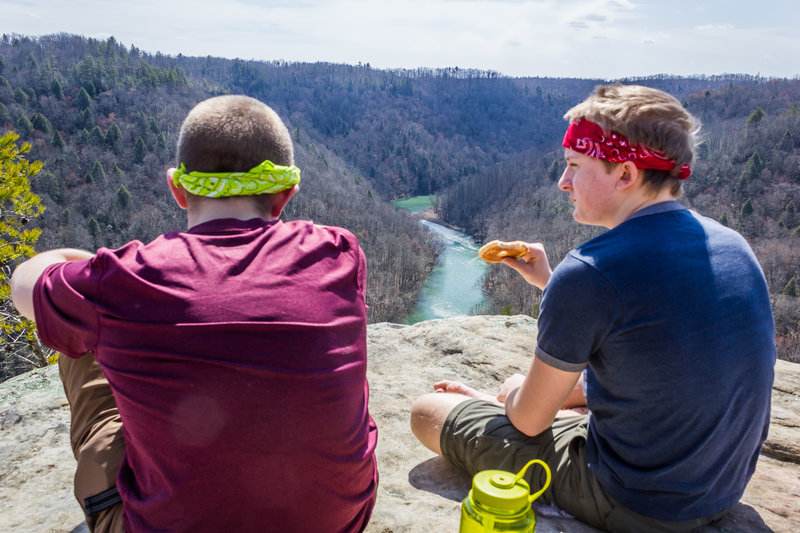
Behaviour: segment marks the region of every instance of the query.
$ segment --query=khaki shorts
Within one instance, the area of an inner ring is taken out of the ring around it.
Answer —
[[[468,400],[456,406],[448,416],[443,426],[440,441],[443,456],[470,477],[481,470],[496,469],[517,473],[532,459],[539,459],[548,464],[552,473],[551,485],[538,501],[555,505],[583,522],[598,528],[616,532],[629,532],[633,533],[689,531],[719,518],[727,511],[708,517],[682,522],[671,522],[652,519],[638,514],[621,505],[608,495],[588,468],[585,458],[585,445],[589,414],[557,419],[550,429],[534,437],[529,437],[518,431],[506,416],[503,407],[480,400]],[[547,479],[543,468],[533,464],[526,473],[525,478],[534,492],[539,490]]]
[[[74,493],[86,516],[86,521],[90,531],[101,533],[110,532],[123,533],[122,508],[116,488],[116,478],[125,450],[124,438],[121,431],[122,425],[111,389],[92,353],[86,355],[74,360],[64,355],[59,355],[59,372],[71,410],[70,436],[73,453],[77,461],[77,466],[74,481]]]

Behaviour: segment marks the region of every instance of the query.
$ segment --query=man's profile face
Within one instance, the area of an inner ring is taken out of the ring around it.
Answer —
[[[619,166],[608,172],[603,161],[585,155],[567,148],[564,155],[566,162],[566,167],[558,183],[559,188],[568,193],[574,206],[573,219],[582,224],[613,227],[618,206],[618,197],[615,193],[617,178],[621,171]]]

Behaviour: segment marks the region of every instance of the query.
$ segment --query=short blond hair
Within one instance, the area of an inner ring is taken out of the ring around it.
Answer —
[[[599,125],[606,131],[615,131],[634,143],[641,144],[661,152],[677,163],[674,171],[644,170],[644,182],[651,190],[658,191],[668,186],[677,197],[681,192],[681,182],[678,178],[678,171],[683,164],[693,165],[701,125],[699,120],[689,113],[676,98],[663,91],[647,86],[615,84],[596,87],[595,92],[582,102],[569,110],[563,117],[570,122],[586,119]]]

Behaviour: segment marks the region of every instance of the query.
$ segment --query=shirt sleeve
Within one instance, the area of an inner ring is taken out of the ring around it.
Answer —
[[[622,307],[614,287],[594,268],[573,255],[568,255],[554,271],[544,291],[538,321],[539,331],[536,352],[537,357],[547,364],[564,371],[577,372],[585,369],[591,355],[599,350],[619,319]]]
[[[55,264],[46,269],[35,284],[33,295],[35,317],[39,336],[43,344],[71,357],[79,357],[96,347],[98,334],[98,313],[94,304],[102,275],[100,261],[97,257],[90,260]]]

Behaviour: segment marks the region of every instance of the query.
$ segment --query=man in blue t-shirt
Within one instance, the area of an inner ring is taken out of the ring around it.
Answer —
[[[531,242],[524,258],[502,260],[543,292],[536,352],[528,375],[508,377],[495,398],[453,381],[438,382],[434,393],[419,398],[412,408],[412,429],[421,442],[469,474],[491,467],[516,472],[531,458],[545,459],[553,472],[553,484],[543,497],[588,524],[613,531],[687,531],[718,518],[738,502],[752,473],[768,430],[775,355],[774,326],[766,280],[752,251],[740,234],[680,206],[681,182],[689,176],[699,124],[673,97],[649,87],[615,85],[602,87],[564,116],[570,123],[563,142],[567,167],[558,183],[574,204],[573,218],[579,223],[606,227],[610,230],[575,249],[551,272],[543,245]],[[527,476],[532,488],[542,486],[544,473],[532,469]],[[558,410],[586,405],[590,414],[565,413]]]

